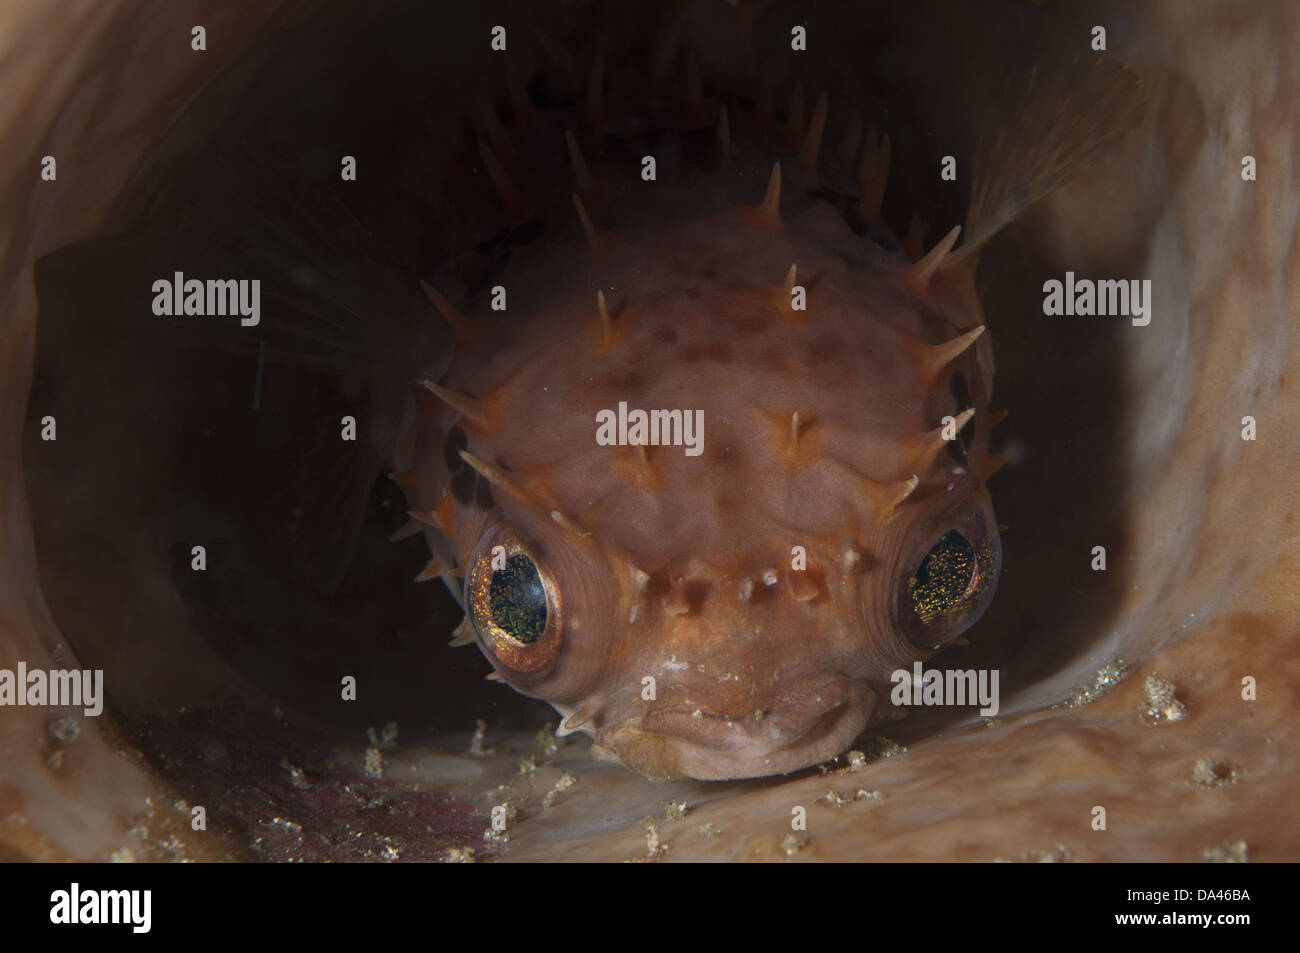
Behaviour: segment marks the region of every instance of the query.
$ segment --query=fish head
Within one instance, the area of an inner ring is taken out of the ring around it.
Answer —
[[[544,699],[565,716],[559,731],[591,733],[595,754],[653,777],[733,778],[790,772],[837,756],[869,724],[889,715],[886,687],[893,672],[934,654],[971,626],[990,602],[1000,567],[1000,542],[983,476],[990,420],[977,350],[983,325],[960,334],[904,256],[872,250],[821,205],[791,216],[778,235],[726,214],[674,228],[655,248],[637,248],[628,261],[660,263],[653,278],[629,264],[615,320],[597,315],[589,291],[552,289],[546,312],[516,330],[514,357],[506,359],[500,337],[457,360],[439,396],[459,406],[434,407],[433,444],[448,434],[441,452],[441,505],[450,509],[451,557],[463,573],[463,600],[473,637],[502,680],[524,694]],[[808,266],[806,288],[794,272],[764,276],[761,263],[793,256]],[[666,249],[701,248],[694,264]],[[805,310],[790,309],[795,287],[807,293]]]

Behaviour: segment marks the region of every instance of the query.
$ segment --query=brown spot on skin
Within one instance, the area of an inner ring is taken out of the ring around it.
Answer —
[[[808,351],[808,361],[814,365],[822,365],[833,361],[844,351],[846,344],[842,338],[833,334],[826,334],[815,339]]]
[[[771,322],[759,316],[742,314],[730,316],[730,325],[738,333],[750,335],[762,334],[771,328]]]
[[[765,347],[760,351],[760,360],[763,367],[770,371],[777,370],[789,364],[791,360],[790,356],[777,342]]]
[[[618,399],[631,401],[643,393],[646,385],[646,377],[642,372],[635,370],[629,370],[624,372],[610,372],[605,378],[605,384],[612,395],[626,395]]]

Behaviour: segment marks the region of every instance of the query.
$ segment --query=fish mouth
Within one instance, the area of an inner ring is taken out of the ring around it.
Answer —
[[[596,736],[592,754],[603,760],[613,760],[654,779],[689,777],[701,780],[719,780],[785,774],[826,761],[842,752],[867,725],[876,709],[876,693],[866,685],[841,675],[786,690],[777,706],[735,713],[689,702],[673,704],[601,729]]]

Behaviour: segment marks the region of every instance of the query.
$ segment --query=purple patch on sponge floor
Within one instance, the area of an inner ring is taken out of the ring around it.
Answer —
[[[242,706],[229,705],[128,726],[130,734],[152,762],[175,784],[178,794],[190,804],[206,807],[209,828],[224,831],[244,846],[244,855],[230,858],[284,862],[445,861],[451,848],[472,848],[477,859],[490,859],[493,851],[481,838],[490,821],[470,804],[438,791],[418,790],[364,774],[360,757],[354,759],[319,731],[299,727]]]

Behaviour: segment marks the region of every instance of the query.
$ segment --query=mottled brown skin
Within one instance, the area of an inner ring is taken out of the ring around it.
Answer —
[[[987,336],[954,357],[936,347],[983,323],[965,264],[949,267],[927,282],[880,225],[857,235],[840,209],[813,193],[817,175],[786,171],[780,212],[753,208],[767,187],[772,155],[733,150],[719,169],[679,169],[671,181],[638,184],[613,202],[622,225],[587,245],[575,217],[499,280],[509,291],[509,311],[472,314],[451,367],[440,379],[459,409],[422,390],[409,398],[395,447],[396,478],[424,519],[435,562],[426,576],[458,566],[475,640],[502,679],[520,692],[546,700],[566,717],[560,732],[583,730],[595,737],[594,753],[652,777],[732,778],[786,773],[836,756],[874,720],[890,717],[888,678],[957,637],[988,605],[1000,560],[996,525],[986,490],[990,368]],[[493,639],[475,617],[475,568],[497,544],[524,547],[551,582],[551,628],[532,646]],[[981,590],[930,628],[910,615],[905,586],[936,539],[958,528],[980,552]],[[704,410],[704,454],[687,457],[682,447],[600,446],[595,414],[622,401],[631,408]],[[807,311],[793,311],[786,276],[792,262],[807,293]],[[970,406],[975,415],[950,444],[938,428]],[[601,324],[596,289],[607,295],[610,325]],[[792,547],[806,550],[807,569],[793,569]],[[654,700],[642,697],[646,677],[654,678]]]

